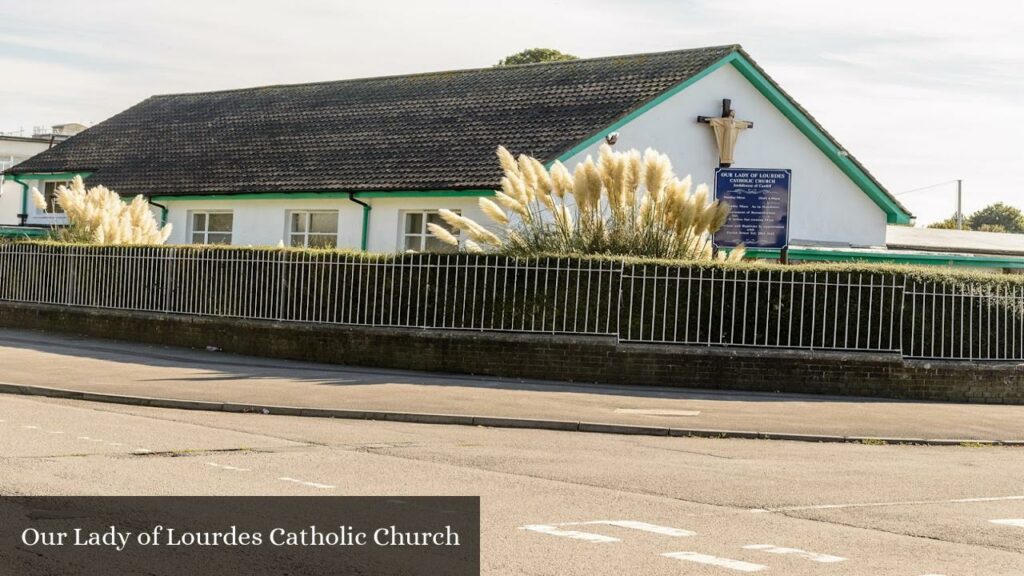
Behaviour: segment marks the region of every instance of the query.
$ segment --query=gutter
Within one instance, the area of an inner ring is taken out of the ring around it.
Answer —
[[[370,213],[372,209],[370,205],[356,198],[356,192],[350,192],[348,196],[349,200],[363,207],[361,242],[361,250],[366,253],[368,246],[368,233],[370,217]]]
[[[158,208],[160,208],[161,212],[160,223],[161,228],[166,226],[168,218],[168,210],[167,206],[153,201],[149,198],[149,204]]]

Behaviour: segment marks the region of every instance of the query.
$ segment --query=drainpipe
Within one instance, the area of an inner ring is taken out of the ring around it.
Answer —
[[[29,187],[27,183],[21,180],[17,174],[10,174],[13,181],[21,185],[22,189],[22,194],[21,213],[17,215],[17,216],[20,221],[19,225],[24,227],[27,223],[28,213],[28,205]]]
[[[368,234],[371,206],[368,204],[356,198],[356,193],[350,191],[349,196],[349,200],[363,207],[362,220],[361,250],[365,252],[368,247]]]
[[[149,204],[158,208],[160,208],[161,212],[161,227],[163,227],[167,224],[168,214],[168,209],[165,205],[149,200]]]

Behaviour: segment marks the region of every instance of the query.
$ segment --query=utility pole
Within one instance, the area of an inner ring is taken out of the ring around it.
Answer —
[[[962,196],[962,179],[957,179],[957,201],[956,220],[957,230],[963,230]]]

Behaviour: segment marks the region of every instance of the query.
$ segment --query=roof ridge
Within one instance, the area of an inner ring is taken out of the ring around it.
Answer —
[[[512,65],[443,70],[374,76],[284,84],[274,84],[193,92],[155,94],[146,99],[205,95],[264,90],[278,88],[292,88],[356,82],[371,80],[384,80],[402,78],[416,78],[452,74],[461,74],[479,72],[495,72],[533,67],[574,65],[583,62],[595,62],[616,59],[646,56],[658,56],[690,52],[719,50],[738,51],[743,52],[742,46],[738,43],[652,52],[644,52],[565,60]]]

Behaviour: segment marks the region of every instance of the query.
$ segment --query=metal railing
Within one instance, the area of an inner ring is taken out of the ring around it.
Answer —
[[[903,353],[908,357],[968,360],[1024,360],[1024,288],[1010,284],[985,288],[957,283],[914,282],[908,285],[906,293],[906,330],[909,334],[905,341]]]
[[[626,264],[609,260],[568,258],[518,258],[488,255],[444,254],[365,256],[344,253],[198,247],[99,247],[13,243],[0,245],[0,301],[251,319],[366,326],[574,334],[616,337],[619,341],[719,346],[886,352],[922,359],[1024,360],[1024,288],[1018,283],[923,282],[894,273],[792,269],[733,269],[710,266]]]
[[[334,252],[138,247],[87,247],[11,244],[0,246],[0,300],[221,317],[372,326],[614,335],[621,266],[617,263],[560,258],[524,259],[494,256],[429,254],[374,258]]]
[[[883,274],[789,270],[724,270],[713,267],[627,266],[623,273],[624,317],[620,322],[622,340],[639,342],[664,342],[707,345],[893,352],[900,350],[900,322],[904,287],[902,281]]]

